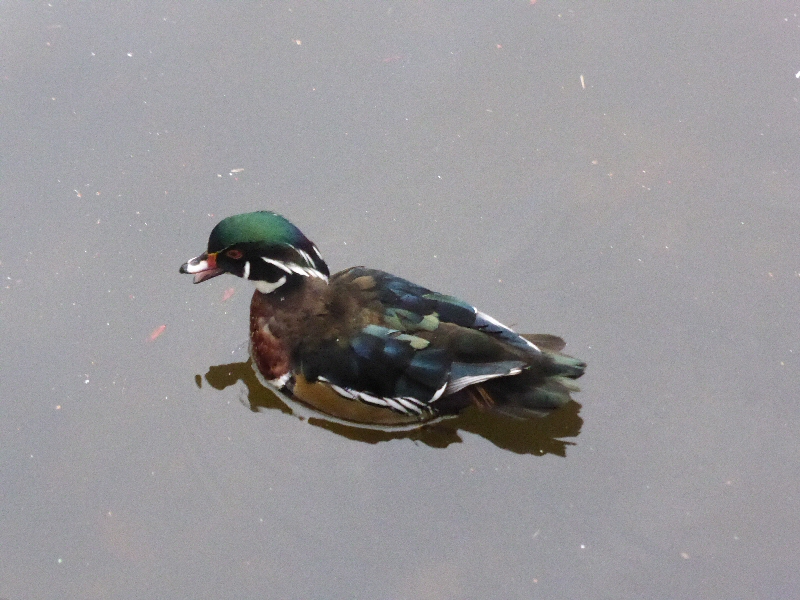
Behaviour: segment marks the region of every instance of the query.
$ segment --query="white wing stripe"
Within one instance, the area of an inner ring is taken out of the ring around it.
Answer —
[[[476,310],[476,316],[499,328],[507,331],[512,334],[515,333],[512,329],[498,321],[494,318],[487,314]],[[528,340],[520,336],[521,339],[529,346],[538,352],[541,352],[540,348]]]
[[[444,393],[448,395],[455,393],[471,385],[496,378],[501,377],[517,375],[522,372],[522,368],[517,367],[509,369],[506,373],[497,373],[467,376],[462,377],[451,381],[447,384]]]
[[[434,394],[430,401],[431,402],[433,402],[439,399],[444,393],[448,386],[448,382],[445,382]]]

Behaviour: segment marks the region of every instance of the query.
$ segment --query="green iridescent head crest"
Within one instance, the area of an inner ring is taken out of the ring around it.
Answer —
[[[253,243],[268,245],[285,245],[303,249],[311,243],[296,226],[280,215],[269,211],[260,211],[227,217],[216,225],[210,235],[208,243],[208,253],[218,252],[234,244]]]

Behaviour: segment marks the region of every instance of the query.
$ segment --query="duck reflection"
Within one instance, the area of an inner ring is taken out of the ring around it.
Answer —
[[[410,439],[432,447],[443,448],[462,441],[460,432],[464,431],[479,435],[501,448],[520,454],[566,456],[566,448],[575,444],[561,438],[573,438],[579,435],[583,421],[579,414],[581,405],[573,400],[545,417],[529,419],[518,419],[470,407],[457,416],[448,418],[407,429],[384,429],[360,426],[330,419],[324,415],[307,409],[296,401],[263,386],[257,378],[250,359],[246,361],[212,366],[204,376],[195,375],[195,383],[201,388],[203,379],[213,388],[221,390],[241,382],[245,385],[250,409],[254,412],[275,410],[294,415],[314,426],[322,428],[352,440],[373,444],[401,438]]]

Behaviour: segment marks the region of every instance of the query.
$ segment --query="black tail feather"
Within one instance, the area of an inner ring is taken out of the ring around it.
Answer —
[[[521,337],[532,343],[544,351],[548,351],[558,353],[566,346],[566,342],[561,337],[549,334],[520,334]]]
[[[580,390],[575,382],[585,371],[587,363],[556,351],[543,350],[544,360],[534,364],[517,376],[505,377],[483,382],[480,386],[482,390],[481,396],[490,398],[492,402],[480,402],[484,406],[490,406],[493,411],[517,417],[542,416],[572,401],[571,394]],[[541,336],[536,336],[539,342],[543,341]],[[559,346],[554,343],[551,347]]]

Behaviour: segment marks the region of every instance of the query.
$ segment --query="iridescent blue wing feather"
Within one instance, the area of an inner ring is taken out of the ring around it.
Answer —
[[[407,311],[406,317],[410,320],[422,321],[426,315],[436,315],[438,320],[487,333],[511,345],[529,352],[540,352],[539,348],[534,344],[501,323],[459,298],[435,292],[406,280],[381,271],[357,267],[349,271],[359,272],[359,276],[370,276],[375,279],[379,293],[379,298],[390,314],[398,310]]]
[[[477,385],[526,372],[529,380],[535,366],[539,384],[548,376],[562,374],[563,369],[532,343],[460,299],[437,293],[385,272],[357,267],[335,275],[331,282],[337,291],[341,289],[342,304],[350,306],[346,321],[368,323],[346,331],[337,331],[335,340],[330,340],[308,353],[302,361],[301,371],[308,380],[323,379],[343,395],[401,411],[459,409],[475,398],[460,393]],[[502,401],[502,387],[495,384],[493,398],[482,392],[485,402]],[[525,381],[519,381],[515,387],[525,387]],[[340,307],[337,312],[348,311]]]

